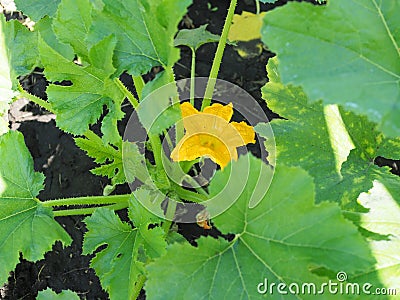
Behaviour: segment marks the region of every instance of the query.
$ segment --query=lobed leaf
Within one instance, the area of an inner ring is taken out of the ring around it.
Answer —
[[[36,198],[43,186],[44,175],[33,171],[33,161],[24,143],[23,136],[20,132],[10,131],[0,137],[0,216],[0,266],[0,283],[4,283],[7,279],[9,272],[14,269],[19,260],[20,252],[26,260],[36,261],[43,258],[45,252],[50,251],[55,241],[59,240],[66,244],[71,243],[71,239],[61,226],[54,219],[51,209],[43,207]]]
[[[73,84],[69,86],[63,86],[51,83],[47,89],[48,100],[57,114],[57,125],[62,129],[67,132],[75,134],[82,134],[93,124],[97,121],[103,110],[103,104],[112,107],[113,100],[110,97],[108,88],[110,79],[115,70],[112,64],[112,56],[116,41],[113,36],[109,36],[90,49],[89,54],[90,65],[82,66],[76,64],[68,60],[52,48],[42,39],[39,40],[39,49],[41,60],[45,68],[44,72],[49,81],[56,82],[67,80]],[[115,94],[116,103],[121,103],[123,98],[120,94]]]
[[[88,40],[91,44],[95,44],[111,33],[115,35],[117,39],[117,44],[115,52],[114,62],[117,69],[116,75],[121,74],[124,70],[133,75],[140,75],[148,72],[154,66],[172,67],[175,62],[179,59],[179,50],[173,47],[174,37],[177,31],[178,24],[186,12],[186,8],[191,4],[192,0],[184,0],[180,1],[170,0],[140,0],[128,1],[102,0],[101,5],[97,5],[93,11],[92,16],[94,21],[90,30]]]
[[[316,198],[318,202],[325,200],[336,201],[349,209],[354,209],[356,204],[355,200],[361,192],[367,192],[372,186],[374,179],[395,178],[387,169],[378,167],[372,163],[377,156],[383,156],[394,159],[400,159],[400,138],[392,139],[386,138],[376,130],[376,125],[366,118],[340,108],[332,113],[332,107],[324,107],[321,101],[312,103],[300,87],[282,84],[278,70],[277,59],[271,59],[267,67],[270,80],[262,89],[263,96],[271,109],[286,119],[274,120],[271,123],[276,142],[276,152],[278,163],[302,167],[313,176],[316,184]],[[267,125],[260,124],[255,128],[260,134],[268,137],[269,131]],[[270,147],[268,138],[266,148]]]
[[[339,208],[336,204],[325,202],[314,206],[314,185],[311,177],[299,168],[291,168],[280,165],[276,169],[272,183],[262,201],[254,208],[249,208],[250,200],[256,185],[262,185],[262,181],[250,176],[242,193],[238,195],[237,202],[212,221],[222,232],[235,234],[235,238],[230,242],[221,239],[205,238],[198,239],[198,247],[194,248],[188,244],[174,244],[167,249],[167,254],[148,266],[148,280],[145,287],[147,296],[152,299],[258,299],[262,296],[257,291],[258,284],[267,278],[269,282],[290,284],[295,283],[313,282],[317,285],[327,281],[328,277],[320,277],[314,274],[311,267],[323,267],[335,272],[345,270],[352,274],[361,270],[370,270],[374,261],[366,243],[353,224],[344,219]],[[220,193],[228,180],[236,180],[236,185],[241,185],[240,174],[230,174],[229,167],[217,172],[210,185],[210,196]],[[269,178],[273,175],[273,171],[258,159],[251,156],[241,156],[237,162],[233,162],[235,172],[241,172],[240,166],[250,160],[250,175],[262,168]],[[221,198],[232,196],[229,190],[225,189]],[[277,300],[283,296],[276,293],[267,295]],[[313,295],[301,295],[301,299],[313,298]],[[324,295],[328,300],[333,295]]]
[[[326,103],[338,103],[355,112],[362,113],[368,115],[369,119],[378,123],[380,129],[385,135],[395,137],[400,135],[400,95],[399,91],[400,67],[399,33],[400,21],[396,14],[400,9],[400,2],[396,0],[370,0],[366,1],[346,0],[327,1],[327,6],[317,6],[306,3],[291,2],[284,6],[273,10],[266,15],[262,32],[262,40],[272,51],[277,52],[280,61],[279,70],[284,84],[292,83],[296,85],[301,85],[312,102],[321,99]]]
[[[91,253],[101,246],[106,244],[106,248],[97,252],[90,265],[95,269],[96,273],[99,277],[103,287],[109,294],[111,299],[131,299],[135,283],[140,275],[145,274],[144,266],[148,260],[161,256],[164,253],[166,245],[163,231],[159,226],[148,230],[148,225],[154,221],[152,215],[145,210],[133,197],[130,201],[129,212],[129,216],[137,228],[133,228],[127,223],[122,222],[119,218],[113,211],[106,208],[99,208],[89,217],[85,219],[88,230],[84,237],[83,250],[85,254]]]

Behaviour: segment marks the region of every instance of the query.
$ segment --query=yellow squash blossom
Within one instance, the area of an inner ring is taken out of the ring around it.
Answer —
[[[175,161],[190,161],[203,156],[208,157],[223,168],[232,160],[237,160],[238,155],[236,148],[251,143],[255,143],[255,133],[252,127],[243,122],[229,122],[233,114],[232,104],[227,105],[215,104],[205,108],[203,112],[198,112],[190,103],[186,102],[181,105],[181,109],[185,131],[185,135],[172,151],[171,158]]]

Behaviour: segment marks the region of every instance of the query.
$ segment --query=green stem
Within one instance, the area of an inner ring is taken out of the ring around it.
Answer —
[[[203,202],[208,199],[206,195],[201,195],[195,192],[190,191],[183,188],[177,185],[175,186],[174,187],[176,192],[181,199],[184,199],[196,203]]]
[[[132,299],[133,300],[137,299],[144,285],[146,280],[146,276],[142,274],[140,274],[136,282],[133,290]]]
[[[91,207],[89,208],[84,208],[70,209],[54,211],[53,212],[54,217],[66,216],[79,215],[88,215],[93,213],[98,207]],[[124,203],[119,203],[111,205],[103,206],[104,207],[114,210],[114,211],[123,209],[128,207],[128,202],[122,202]]]
[[[162,152],[162,147],[160,139],[158,135],[150,134],[148,134],[149,140],[151,144],[153,152],[155,163],[157,167],[158,170],[161,170],[163,165],[162,161],[162,157],[161,150]]]
[[[132,194],[126,194],[124,195],[99,196],[90,196],[82,197],[68,198],[52,200],[44,201],[41,202],[44,207],[68,206],[71,205],[92,205],[105,204],[124,203],[128,201]]]
[[[120,80],[119,78],[115,78],[114,81],[116,84],[116,85],[121,91],[128,99],[132,105],[135,109],[138,107],[139,103],[138,101],[126,87]]]
[[[202,105],[201,110],[210,105],[218,74],[223,55],[226,44],[229,31],[231,26],[232,20],[237,2],[237,0],[232,0],[229,7],[228,12],[224,25],[220,40],[219,41],[213,62],[206,89]]]
[[[46,109],[47,110],[52,113],[55,114],[55,112],[50,103],[36,96],[31,94],[23,89],[23,88],[18,81],[18,89],[20,93],[20,96],[26,98],[31,101]]]
[[[142,76],[133,76],[133,80],[136,91],[139,99],[142,99],[142,92],[145,84],[143,79]]]
[[[190,103],[193,107],[194,105],[195,85],[195,66],[196,56],[195,49],[191,48],[192,52],[191,70],[191,77],[190,94]]]
[[[255,0],[256,8],[256,14],[260,14],[260,5],[259,0]]]
[[[176,201],[172,200],[171,199],[168,203],[166,214],[166,218],[163,222],[161,226],[165,233],[165,235],[167,235],[171,226],[172,222],[171,220],[173,219],[175,214],[177,203]]]

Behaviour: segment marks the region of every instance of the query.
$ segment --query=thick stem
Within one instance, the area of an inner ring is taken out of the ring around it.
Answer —
[[[119,79],[120,78],[115,78],[114,81],[115,82],[117,86],[121,91],[128,99],[134,108],[137,108],[139,104],[138,101],[126,87]]]
[[[89,208],[84,208],[70,209],[54,211],[53,212],[54,217],[66,216],[77,215],[88,215],[93,213],[98,207],[91,207]],[[114,211],[123,209],[128,207],[129,206],[127,201],[125,202],[119,203],[111,205],[103,206],[104,207],[114,210]]]
[[[223,55],[226,44],[229,31],[231,26],[232,20],[237,2],[237,0],[232,0],[229,7],[228,12],[224,25],[220,40],[219,41],[213,62],[206,89],[202,105],[201,110],[210,105],[218,74]]]
[[[191,69],[191,76],[190,93],[190,103],[193,107],[194,105],[195,85],[195,66],[196,56],[195,49],[191,48],[192,52]]]
[[[132,194],[125,194],[123,195],[100,196],[94,196],[80,197],[60,199],[44,201],[40,203],[45,207],[67,206],[74,205],[92,205],[105,204],[124,203],[128,201]]]

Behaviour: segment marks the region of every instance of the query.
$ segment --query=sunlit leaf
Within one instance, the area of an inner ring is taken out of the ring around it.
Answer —
[[[400,8],[400,2],[396,0],[370,0],[366,1],[348,0],[327,1],[326,6],[318,6],[307,3],[291,2],[284,6],[273,10],[266,15],[262,32],[264,43],[273,51],[277,53],[280,61],[279,70],[284,84],[291,83],[302,86],[312,102],[321,99],[326,103],[338,103],[355,112],[368,115],[369,119],[378,123],[384,134],[395,137],[400,135],[400,90],[399,86],[400,72],[400,54],[399,50],[400,34],[400,18],[396,15]]]

